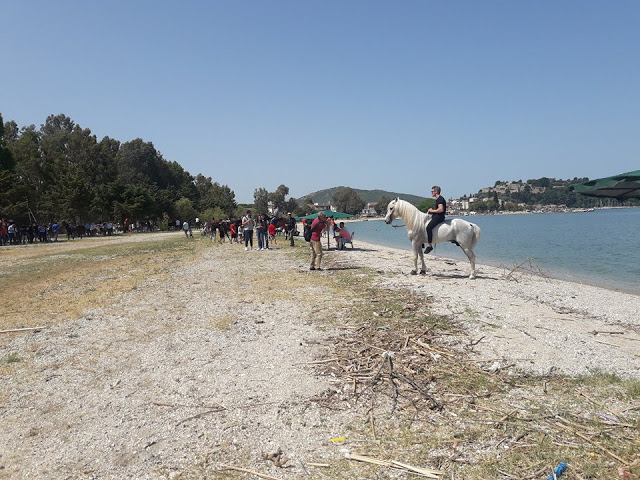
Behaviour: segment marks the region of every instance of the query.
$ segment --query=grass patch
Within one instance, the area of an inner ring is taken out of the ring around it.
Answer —
[[[186,241],[178,236],[149,234],[128,241],[121,239],[88,239],[66,242],[60,245],[38,245],[27,250],[15,249],[1,259],[6,264],[5,273],[0,280],[0,289],[4,292],[0,300],[0,311],[5,312],[0,318],[0,329],[5,329],[55,325],[80,316],[88,309],[103,307],[114,303],[122,293],[138,288],[148,277],[170,275],[172,260],[188,261],[209,245],[204,242]]]
[[[22,362],[22,359],[17,353],[13,352],[8,354],[5,358],[5,362],[9,364],[17,363]]]

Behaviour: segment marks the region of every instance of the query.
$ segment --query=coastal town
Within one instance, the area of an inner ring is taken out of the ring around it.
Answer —
[[[447,211],[449,215],[467,216],[481,214],[548,213],[569,212],[592,212],[597,208],[612,208],[622,206],[616,199],[594,199],[582,198],[570,191],[570,183],[584,179],[562,180],[543,178],[537,180],[519,181],[497,181],[494,186],[483,187],[476,193],[456,198],[447,198]],[[387,202],[382,201],[382,205],[378,202],[368,202],[358,216],[368,218],[376,217],[383,214]],[[335,210],[335,206],[328,204],[315,204],[317,209],[322,210],[328,209]],[[432,200],[426,199],[425,204]]]

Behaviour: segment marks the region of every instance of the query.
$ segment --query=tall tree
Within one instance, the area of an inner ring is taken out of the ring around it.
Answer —
[[[257,212],[262,213],[267,211],[268,202],[268,198],[269,192],[264,188],[258,188],[254,190],[254,206]]]
[[[379,215],[381,215],[386,212],[388,205],[391,201],[392,199],[388,196],[383,194],[376,204],[374,208]]]
[[[226,185],[221,185],[217,182],[214,182],[210,193],[208,197],[210,204],[213,206],[221,209],[227,217],[231,217],[237,206],[234,192]]]
[[[299,216],[299,214],[300,206],[298,202],[295,198],[291,197],[288,201],[286,201],[283,210],[282,208],[282,213],[291,213],[297,216]]]
[[[12,172],[14,168],[15,164],[12,153],[6,146],[7,141],[5,139],[5,132],[12,130],[10,123],[5,127],[2,116],[0,113],[0,171],[5,171]]]
[[[213,183],[211,177],[205,177],[199,173],[194,180],[194,184],[199,195],[200,201],[197,209],[201,212],[208,211],[218,208],[222,212],[224,216],[232,217],[237,205],[234,192],[227,185],[221,185],[217,182]]]
[[[435,206],[435,199],[431,198],[427,198],[429,199],[425,199],[418,203],[417,208],[424,213],[426,213],[429,208],[434,208]]]
[[[120,142],[106,136],[97,144],[97,153],[94,159],[94,166],[95,170],[90,174],[90,183],[92,186],[92,198],[90,211],[90,215],[94,218],[101,220],[109,219],[113,217],[113,206],[123,188],[117,181],[117,170],[116,159],[120,146]],[[115,220],[119,221],[122,219],[116,218]]]
[[[175,212],[178,218],[182,221],[186,221],[190,223],[196,218],[196,212],[193,204],[190,199],[183,197],[176,202],[175,208]]]
[[[349,187],[343,187],[334,194],[332,198],[333,203],[339,211],[351,214],[357,214],[365,207],[365,203],[353,189]]]
[[[34,125],[21,128],[18,137],[7,145],[11,151],[15,164],[15,174],[9,188],[10,196],[3,209],[5,213],[20,222],[29,221],[33,216],[38,215],[39,208],[44,192],[51,182],[50,174],[47,170],[41,157],[41,135]]]
[[[286,208],[286,202],[285,198],[289,193],[289,189],[286,185],[282,184],[276,190],[276,191],[268,194],[268,200],[273,204],[274,208],[277,208],[280,212]]]
[[[145,142],[139,138],[121,145],[116,158],[118,171],[119,180],[125,185],[136,184],[138,185],[152,183],[159,175],[158,168],[160,161],[159,154],[151,142]]]
[[[11,125],[7,125],[6,129],[1,114],[0,115],[0,206],[5,207],[11,199],[13,187],[13,179],[15,163],[11,150],[6,145],[5,132],[11,130]]]

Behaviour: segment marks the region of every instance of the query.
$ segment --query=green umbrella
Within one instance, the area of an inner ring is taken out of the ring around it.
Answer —
[[[587,196],[596,197],[615,198],[621,201],[633,198],[640,198],[640,170],[634,171],[613,176],[570,185],[570,189],[580,194]]]
[[[343,218],[351,218],[355,216],[350,214],[340,212],[336,212],[329,210],[325,210],[324,212],[327,217],[333,217],[334,219]],[[315,219],[320,212],[316,212],[316,213],[300,217],[296,220],[300,220]],[[327,234],[327,250],[331,249],[330,248],[330,240]]]
[[[355,216],[350,214],[340,212],[336,212],[329,210],[325,210],[324,212],[327,217],[332,217],[336,219],[339,218],[352,218]],[[313,219],[317,217],[320,212],[316,212],[316,213],[305,216],[299,217],[298,220]]]

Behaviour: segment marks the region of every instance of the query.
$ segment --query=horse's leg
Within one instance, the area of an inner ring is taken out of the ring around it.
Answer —
[[[422,275],[426,275],[426,266],[424,258],[424,254],[420,244],[418,250],[418,254],[421,261],[421,267],[420,274]]]
[[[413,275],[417,275],[417,261],[420,250],[420,245],[416,245],[414,242],[413,247],[413,261],[414,269],[409,272]]]
[[[472,249],[468,248],[463,248],[461,247],[468,258],[470,262],[471,266],[471,272],[469,278],[470,279],[474,279],[476,278],[476,274],[475,261],[476,257]]]

